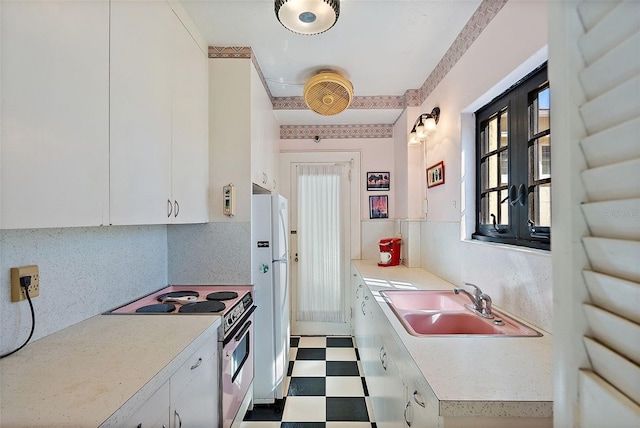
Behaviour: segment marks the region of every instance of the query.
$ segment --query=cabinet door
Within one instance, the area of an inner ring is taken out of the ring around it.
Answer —
[[[176,20],[172,30],[173,51],[172,70],[172,200],[174,205],[171,219],[172,223],[202,223],[208,221],[208,212],[207,193],[209,177],[208,171],[208,64],[207,56],[194,41],[189,33],[180,21]]]
[[[176,17],[166,2],[128,1],[111,1],[110,134],[110,218],[112,224],[160,224],[168,222],[168,214],[174,212],[171,197],[171,82],[170,28],[175,24]]]
[[[169,421],[170,393],[169,382],[167,382],[143,404],[138,409],[128,421],[123,425],[128,428],[169,428]]]
[[[352,324],[352,333],[358,343],[358,347],[361,347],[360,341],[363,339],[364,321],[365,312],[363,307],[364,297],[364,283],[360,275],[352,271],[352,297],[353,295],[352,304],[353,321]]]
[[[49,1],[0,1],[2,69],[1,77],[2,97],[0,164],[0,229],[104,225],[108,222],[109,150],[108,130],[109,80],[109,2],[105,0],[87,2]]]
[[[407,397],[405,407],[405,418],[407,422],[407,426],[425,428],[434,428],[438,427],[440,423],[439,410],[439,403],[435,395],[422,376],[420,375],[410,378],[404,378],[407,383]]]
[[[177,428],[182,426],[187,427],[213,427],[218,425],[218,355],[216,338],[212,337],[197,351],[183,365],[170,379],[171,389],[171,426]]]
[[[406,389],[399,371],[395,363],[393,351],[383,342],[379,350],[380,355],[379,368],[374,376],[376,380],[374,387],[370,388],[370,393],[372,405],[378,427],[401,428],[405,426],[405,417],[404,413],[406,400]]]
[[[279,127],[273,113],[273,108],[271,100],[265,91],[257,70],[252,65],[251,70],[251,79],[250,83],[251,91],[251,161],[252,181],[269,190],[275,190],[277,183],[275,176],[275,165],[276,159],[273,153],[277,151],[279,136]]]

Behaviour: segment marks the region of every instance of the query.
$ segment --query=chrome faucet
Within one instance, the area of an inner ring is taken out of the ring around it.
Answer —
[[[473,304],[466,304],[464,305],[477,314],[485,318],[495,318],[492,314],[492,300],[490,296],[482,291],[480,288],[473,284],[465,282],[465,285],[475,288],[472,293],[463,288],[454,288],[454,293],[458,294],[462,293],[468,296],[471,300]]]

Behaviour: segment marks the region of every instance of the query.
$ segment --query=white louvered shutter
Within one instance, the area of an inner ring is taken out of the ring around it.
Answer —
[[[592,301],[583,305],[590,332],[583,338],[592,369],[580,372],[581,426],[640,426],[640,1],[626,1],[585,1],[577,8],[585,31],[578,44],[586,66],[578,76],[587,100],[579,109],[588,136],[580,142],[588,167],[580,174],[588,199],[581,207],[591,234],[581,239],[591,268],[582,272]]]

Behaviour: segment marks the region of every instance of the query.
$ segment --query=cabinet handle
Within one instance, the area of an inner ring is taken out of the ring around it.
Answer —
[[[167,210],[168,214],[167,217],[169,218],[171,215],[173,210],[173,206],[170,200],[168,198],[167,203]]]
[[[201,365],[202,361],[202,360],[201,356],[196,363],[192,366],[191,367],[190,369],[193,370],[197,368]]]
[[[408,420],[407,413],[410,407],[411,403],[410,399],[406,404],[404,410],[404,418],[407,426],[410,427],[412,426],[410,421]]]
[[[179,204],[176,199],[174,202],[175,208],[174,213],[174,217],[177,217],[179,213],[180,208]]]
[[[182,424],[182,421],[180,416],[177,410],[174,411],[176,417],[178,418],[178,428],[181,428]]]
[[[360,288],[359,288],[357,289],[356,290],[356,298],[358,299],[360,298],[359,295]]]
[[[383,368],[385,371],[387,370],[386,357],[387,356],[384,346],[380,348],[380,358],[381,364]]]
[[[367,295],[366,294],[364,298],[366,299],[364,300],[369,300],[369,296]]]
[[[361,307],[361,308],[363,315],[365,315],[366,317],[365,308],[365,302],[362,302]]]
[[[425,402],[418,399],[419,393],[416,389],[413,394],[413,398],[414,402],[423,408],[425,408]]]

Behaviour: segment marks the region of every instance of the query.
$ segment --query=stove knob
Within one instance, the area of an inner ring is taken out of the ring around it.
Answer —
[[[230,318],[227,319],[227,324],[230,325],[233,323],[233,320]]]

